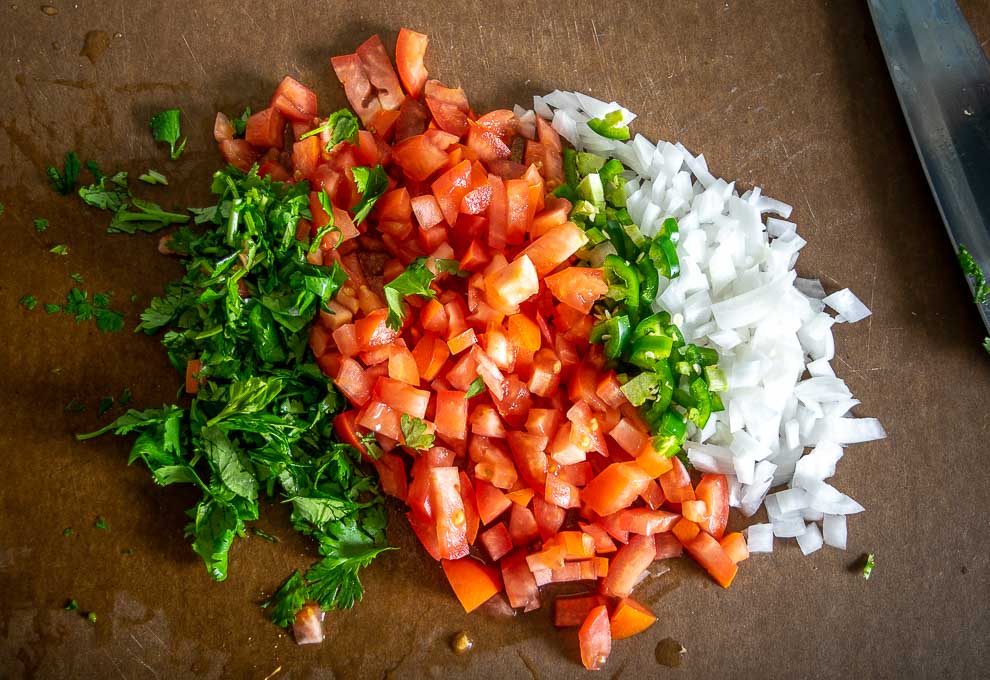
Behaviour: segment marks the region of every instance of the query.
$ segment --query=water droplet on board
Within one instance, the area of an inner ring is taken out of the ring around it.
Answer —
[[[451,640],[450,645],[453,651],[458,654],[462,654],[466,653],[472,649],[474,645],[474,641],[465,631],[461,631],[454,636]]]
[[[671,638],[665,638],[657,644],[655,652],[656,659],[659,664],[670,667],[677,667],[681,665],[686,650],[681,643]]]

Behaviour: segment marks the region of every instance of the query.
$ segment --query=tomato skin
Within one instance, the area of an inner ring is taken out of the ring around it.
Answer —
[[[418,386],[420,382],[419,370],[413,355],[404,345],[389,345],[388,372],[389,377],[413,386]]]
[[[702,529],[717,539],[721,539],[724,535],[728,517],[729,505],[728,481],[725,475],[706,473],[702,477],[695,490],[696,497],[705,503],[707,510],[707,516],[699,523]]]
[[[656,553],[656,546],[655,541],[652,537],[636,535],[631,537],[628,543],[620,548],[610,565],[608,575],[605,580],[602,589],[605,594],[614,597],[624,598],[629,596],[642,574],[654,560]]]
[[[510,552],[513,548],[512,540],[506,527],[503,522],[499,522],[480,534],[479,540],[487,552],[492,561],[497,562],[504,556]]]
[[[695,494],[691,482],[690,476],[683,464],[677,457],[669,459],[672,467],[669,471],[659,476],[658,480],[667,499],[674,503],[680,503],[695,500]]]
[[[215,117],[214,128],[213,132],[215,141],[219,143],[228,140],[234,139],[235,129],[227,116],[221,112],[218,112]]]
[[[402,104],[394,123],[394,142],[397,143],[409,138],[426,133],[431,119],[431,114],[425,105],[419,99],[407,98]]]
[[[285,119],[281,112],[276,109],[270,107],[254,114],[248,118],[245,130],[245,141],[256,147],[282,149],[284,143]]]
[[[494,250],[499,251],[503,250],[507,244],[508,227],[507,196],[504,182],[500,177],[490,174],[488,178],[489,183],[492,188],[492,194],[488,207],[487,214],[489,225],[487,240],[488,246]]]
[[[582,500],[593,510],[601,516],[610,515],[632,504],[639,495],[645,489],[650,477],[634,463],[612,463],[589,483],[582,491]]]
[[[527,246],[520,255],[525,255],[529,257],[540,276],[545,276],[562,263],[566,261],[587,243],[587,237],[582,229],[570,221],[550,229]]]
[[[495,309],[506,314],[514,314],[518,312],[519,305],[539,292],[539,279],[537,271],[532,261],[525,255],[521,255],[503,268],[486,275],[485,280],[485,289],[487,302]]]
[[[427,80],[424,89],[424,99],[437,124],[443,130],[461,138],[468,130],[468,121],[467,114],[470,109],[466,96],[461,88],[448,88],[444,86],[437,80]]]
[[[396,45],[396,60],[399,76],[408,94],[414,97],[419,97],[427,79],[428,74],[423,62],[429,39],[426,35],[404,28],[400,28]]]
[[[437,414],[435,420],[437,434],[450,441],[465,441],[467,436],[467,424],[468,402],[465,391],[438,390],[436,394],[437,404]]]
[[[474,610],[503,589],[502,581],[498,572],[469,557],[453,560],[441,559],[441,566],[454,592],[467,614]]]
[[[386,310],[377,310],[354,322],[358,343],[362,351],[389,344],[398,336],[399,332],[388,327],[386,321],[388,314]]]
[[[617,604],[610,620],[611,635],[613,640],[623,639],[639,634],[656,622],[657,618],[647,607],[629,598],[624,598]]]
[[[582,531],[593,538],[595,552],[600,555],[615,552],[617,549],[613,541],[605,529],[596,524],[579,524]]]
[[[736,565],[715,538],[701,530],[696,537],[684,545],[689,554],[710,574],[715,581],[724,588],[728,588],[734,579],[738,569]]]
[[[605,605],[599,605],[591,610],[582,624],[578,632],[582,663],[587,670],[600,670],[606,662],[611,652],[611,636],[608,611]]]
[[[383,109],[390,110],[398,109],[405,98],[397,75],[378,35],[373,35],[357,48],[356,53],[359,58],[370,83],[376,90],[377,97]]]
[[[627,419],[623,418],[618,424],[609,431],[609,435],[628,453],[633,456],[637,455],[650,441],[649,436],[644,432],[638,429]]]
[[[525,611],[531,611],[540,608],[540,600],[539,589],[535,579],[526,562],[526,553],[520,549],[503,557],[500,563],[505,590],[510,605],[514,608],[521,608]]]
[[[289,76],[285,76],[276,89],[271,102],[271,106],[277,109],[283,116],[293,121],[310,122],[317,114],[317,97],[314,92]]]
[[[464,470],[459,471],[460,483],[460,489],[461,499],[464,507],[466,528],[466,539],[469,546],[473,545],[477,537],[480,524],[480,520],[475,491],[470,478]]]
[[[647,508],[640,507],[624,509],[619,512],[618,526],[621,530],[636,534],[648,536],[670,531],[676,523],[680,520],[680,516],[675,513],[659,510],[651,510]]]
[[[683,546],[673,533],[664,532],[666,533],[659,533],[655,535],[656,545],[656,553],[655,560],[659,560],[680,557],[683,553]]]
[[[547,286],[556,298],[573,309],[585,315],[589,314],[595,302],[608,292],[608,285],[604,281],[602,269],[586,267],[569,267],[544,279]]]

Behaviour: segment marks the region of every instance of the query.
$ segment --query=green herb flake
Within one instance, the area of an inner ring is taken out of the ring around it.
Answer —
[[[130,199],[130,192],[128,186],[127,172],[120,171],[111,176],[100,176],[95,183],[87,186],[81,187],[78,192],[80,197],[86,204],[99,209],[115,212],[126,206]]]
[[[117,399],[118,406],[125,407],[130,404],[133,398],[132,394],[129,388],[125,387],[122,391],[120,396]]]
[[[258,537],[271,543],[280,543],[279,539],[275,536],[267,533],[262,530],[257,528],[253,528],[252,531]]]
[[[875,555],[872,553],[868,553],[866,557],[862,571],[863,577],[864,579],[869,580],[875,567]]]
[[[62,173],[55,167],[49,166],[46,171],[49,182],[54,189],[63,195],[67,195],[73,192],[77,184],[80,168],[80,161],[77,154],[73,151],[66,152]]]
[[[328,152],[341,141],[356,142],[359,126],[357,117],[348,109],[341,109],[331,114],[324,123],[300,135],[299,141],[330,130],[330,138],[325,147]]]
[[[49,252],[62,256],[65,256],[69,254],[69,247],[64,244],[59,244],[52,247]]]
[[[61,312],[61,306],[57,304],[48,303],[44,305],[45,311],[49,314],[55,314]]]
[[[960,245],[958,249],[958,257],[964,273],[970,280],[972,284],[974,292],[974,301],[979,304],[985,303],[990,297],[990,286],[988,286],[985,275],[970,253],[964,246]]]
[[[74,611],[79,609],[79,605],[75,599],[69,599],[63,607],[64,610],[69,611]]]
[[[83,278],[81,274],[79,273],[73,273],[69,275],[71,279],[72,280],[77,283],[82,284],[83,282]]]
[[[168,185],[168,181],[165,175],[153,169],[149,169],[146,173],[140,175],[138,179],[152,185]]]
[[[426,450],[432,447],[435,439],[434,435],[427,432],[427,425],[425,421],[407,414],[402,414],[400,421],[400,425],[405,445],[408,447],[419,450]]]
[[[18,304],[30,311],[34,310],[37,305],[37,300],[32,294],[28,294],[23,296],[19,299]]]
[[[485,390],[485,385],[483,379],[480,377],[476,377],[470,384],[465,394],[465,398],[469,399],[481,393]]]
[[[244,136],[246,129],[247,121],[252,114],[250,107],[246,107],[240,116],[230,120],[235,132],[235,136],[240,137]]]
[[[102,417],[114,404],[114,398],[111,396],[105,396],[100,400],[97,411],[98,416]]]
[[[72,531],[71,527],[66,527],[62,532],[64,536],[71,536],[73,533],[73,529]]]
[[[86,407],[76,399],[74,397],[64,408],[65,412],[76,413],[81,413],[85,411]]]
[[[385,192],[388,186],[388,177],[381,165],[377,165],[375,168],[361,167],[360,166],[352,168],[353,177],[358,190],[362,193],[362,197],[354,208],[354,216],[353,221],[355,225],[360,224],[370,212],[378,198]]]
[[[109,528],[105,520],[102,516],[98,516],[94,523],[94,527],[101,530],[108,530]]]
[[[187,139],[184,139],[176,146],[181,134],[180,125],[180,109],[168,109],[153,116],[150,121],[150,127],[155,141],[168,143],[170,147],[170,156],[173,161],[178,159],[184,150]]]
[[[387,325],[394,330],[401,329],[405,314],[403,299],[407,296],[416,295],[428,298],[435,298],[435,292],[430,286],[435,277],[433,273],[426,266],[426,258],[419,257],[400,274],[383,287],[389,311],[386,321]]]
[[[97,621],[97,615],[96,613],[91,611],[86,616],[87,621],[88,621],[95,624]]]
[[[0,204],[0,217],[2,217],[5,211],[5,207],[3,203],[1,201]]]
[[[358,435],[358,439],[364,447],[368,456],[375,460],[380,459],[384,452],[378,442],[374,433],[370,432]]]
[[[33,220],[34,229],[39,233],[46,231],[50,224],[48,219],[41,218],[37,218]]]

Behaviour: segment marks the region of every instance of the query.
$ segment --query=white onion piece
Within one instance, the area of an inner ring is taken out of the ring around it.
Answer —
[[[806,525],[806,530],[801,534],[797,536],[797,541],[803,554],[808,555],[820,549],[823,544],[823,538],[817,524],[810,523]]]
[[[802,535],[806,530],[806,524],[799,512],[793,515],[780,517],[772,522],[774,536],[780,538],[793,538]]]
[[[825,514],[823,518],[823,525],[822,525],[824,541],[827,545],[843,550],[846,550],[847,538],[847,530],[846,515],[841,515]]]
[[[870,316],[872,312],[847,288],[846,288],[826,296],[823,300],[827,305],[839,313],[840,317],[836,320],[840,322],[855,322]]]
[[[772,524],[752,524],[744,532],[746,536],[748,549],[750,553],[768,553],[773,551],[773,542],[774,536]]]

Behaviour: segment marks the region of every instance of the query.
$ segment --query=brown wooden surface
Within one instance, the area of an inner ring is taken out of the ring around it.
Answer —
[[[91,326],[16,305],[29,292],[42,303],[63,301],[71,272],[82,272],[89,292],[112,289],[132,328],[138,312],[178,267],[155,252],[156,237],[106,235],[106,217],[46,188],[42,170],[70,148],[108,168],[164,170],[173,186],[141,190],[165,205],[206,205],[208,177],[219,161],[210,136],[213,112],[261,106],[286,72],[315,88],[325,112],[345,104],[327,57],[350,51],[373,31],[390,45],[402,24],[431,34],[428,67],[440,80],[464,86],[476,110],[520,104],[553,88],[578,89],[624,104],[641,115],[634,130],[704,151],[714,172],[791,203],[807,245],[798,264],[800,275],[821,277],[829,291],[849,285],[874,311],[866,322],[837,328],[836,369],[863,402],[856,412],[880,417],[891,435],[887,441],[849,448],[835,482],[868,508],[851,520],[848,552],[826,548],[806,559],[792,541],[745,563],[731,589],[723,592],[688,562],[645,585],[642,592],[661,618],[645,635],[615,643],[606,678],[988,677],[990,636],[987,519],[990,496],[990,360],[979,346],[983,334],[913,151],[865,8],[861,2],[677,2],[453,3],[448,1],[282,2],[53,2],[59,13],[46,15],[38,1],[0,6],[0,184],[2,251],[0,290],[0,678],[262,678],[280,666],[277,678],[574,677],[580,673],[575,632],[553,630],[545,612],[505,621],[464,613],[400,520],[389,527],[395,550],[365,572],[366,598],[355,610],[327,617],[328,640],[320,647],[297,648],[255,605],[293,569],[314,559],[313,547],[292,536],[284,507],[265,507],[260,527],[283,538],[276,546],[254,537],[236,542],[227,583],[212,583],[182,536],[188,492],[154,487],[145,469],[125,466],[128,442],[106,438],[78,445],[70,434],[96,427],[99,397],[130,387],[140,408],[172,399],[178,384],[155,339],[126,332],[102,336]],[[189,143],[185,157],[173,164],[146,131],[150,112],[180,106]],[[657,665],[655,647],[671,637],[688,649],[680,669]],[[990,37],[987,3],[971,0],[963,6],[982,40]],[[79,53],[90,30],[109,34],[109,48],[93,60]],[[465,629],[478,641],[473,652],[455,658],[446,640]],[[865,552],[876,552],[878,567],[869,583],[848,568]],[[99,615],[95,625],[61,607],[69,596]],[[66,414],[63,408],[73,397],[87,405],[86,413]],[[36,235],[31,219],[49,218],[49,231]],[[47,252],[56,242],[70,245],[67,258]],[[109,532],[92,528],[97,515],[107,518]]]

